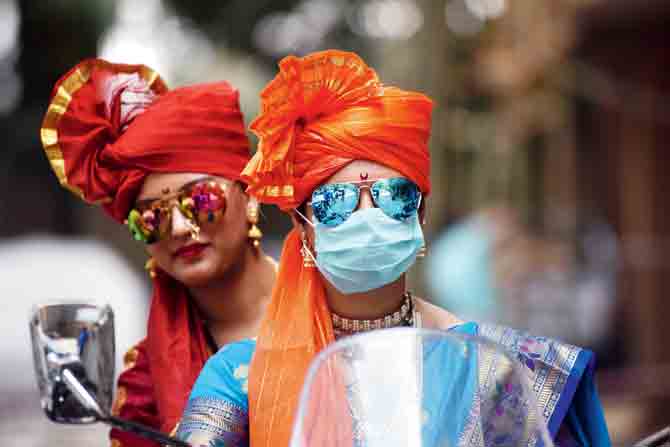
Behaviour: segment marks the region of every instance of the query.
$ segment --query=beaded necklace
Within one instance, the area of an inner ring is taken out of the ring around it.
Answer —
[[[393,313],[377,319],[349,319],[331,312],[333,327],[336,338],[379,329],[384,329],[396,327],[410,327],[415,325],[415,307],[413,298],[411,292],[405,292],[403,296],[403,301],[400,308]]]

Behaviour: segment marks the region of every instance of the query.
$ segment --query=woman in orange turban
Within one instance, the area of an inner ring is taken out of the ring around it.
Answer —
[[[249,158],[248,141],[239,107],[238,92],[226,82],[196,85],[169,90],[157,73],[145,66],[114,64],[97,58],[81,62],[56,83],[40,136],[49,161],[61,184],[89,203],[99,204],[118,223],[125,222],[135,239],[144,242],[151,258],[148,265],[153,281],[153,294],[146,338],[125,355],[125,371],[120,375],[113,414],[170,433],[178,422],[192,386],[208,357],[228,342],[255,335],[276,274],[276,263],[264,255],[259,243],[261,233],[257,226],[258,202],[245,193],[241,172]],[[112,446],[158,446],[133,434],[112,430]]]
[[[275,204],[292,216],[294,228],[285,240],[278,277],[258,338],[244,349],[255,350],[249,369],[235,370],[232,360],[237,354],[224,349],[208,361],[194,388],[177,434],[195,445],[251,445],[255,447],[288,446],[299,396],[309,364],[316,354],[337,338],[364,331],[401,326],[417,326],[487,337],[518,353],[531,374],[540,394],[552,397],[539,402],[553,436],[565,422],[575,438],[592,442],[605,429],[600,405],[592,387],[592,353],[578,348],[531,336],[509,329],[460,322],[455,316],[416,297],[406,289],[405,274],[423,248],[422,223],[425,199],[430,193],[430,161],[428,142],[430,133],[432,102],[428,97],[381,84],[375,72],[353,53],[330,50],[300,58],[289,56],[280,62],[280,72],[261,94],[262,112],[250,126],[259,138],[259,149],[241,174],[252,193],[262,202]],[[234,437],[209,414],[201,411],[203,401],[213,408],[227,408],[231,402],[243,406],[249,420],[249,441],[245,434]],[[456,425],[449,440],[490,439],[465,432],[466,427]],[[588,425],[571,403],[581,401],[589,411]],[[341,432],[335,436],[349,446],[353,440]],[[333,430],[346,431],[346,424]],[[323,445],[313,439],[309,445]]]

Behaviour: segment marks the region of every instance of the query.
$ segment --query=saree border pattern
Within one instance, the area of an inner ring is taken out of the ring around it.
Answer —
[[[198,445],[224,445],[228,447],[239,447],[248,445],[248,419],[247,412],[243,408],[222,399],[207,397],[198,397],[190,400],[184,414],[189,416],[179,423],[177,435],[180,439],[190,442],[194,442]]]
[[[575,389],[567,384],[575,369],[581,348],[544,337],[535,337],[524,332],[505,327],[486,324],[478,325],[478,334],[506,348],[511,357],[521,363],[529,386],[537,400],[538,408],[544,422],[548,425],[556,413],[562,398],[570,398]],[[506,378],[512,371],[508,360],[498,356],[496,352],[491,350],[479,350],[479,382],[471,412],[459,440],[459,445],[468,446],[496,445],[495,434],[490,432],[490,428],[482,427],[481,422],[483,403],[489,401],[501,401],[505,399],[505,393],[520,395],[520,384],[513,385],[501,395],[498,383],[506,383]],[[531,447],[537,444],[537,433],[526,429],[522,436],[523,444]],[[529,401],[523,399],[516,404],[527,408]],[[534,421],[530,420],[529,426],[533,426]]]

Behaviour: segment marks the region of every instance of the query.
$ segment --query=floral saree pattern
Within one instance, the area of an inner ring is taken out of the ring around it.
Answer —
[[[468,323],[455,328],[458,332],[480,336],[500,345],[523,366],[528,385],[533,392],[540,415],[547,427],[551,438],[559,445],[578,445],[609,446],[610,442],[601,406],[593,384],[594,356],[590,351],[544,337],[534,337],[521,331],[499,326]],[[538,444],[537,433],[525,431],[519,421],[505,416],[518,413],[519,408],[530,404],[523,396],[521,384],[510,382],[504,379],[510,373],[507,361],[493,351],[481,350],[477,361],[478,385],[472,400],[483,404],[470,406],[470,414],[458,442],[458,446],[489,446],[508,445],[513,438],[515,445],[533,446]],[[565,417],[569,414],[582,414],[581,418]],[[563,433],[560,442],[556,439],[560,428]]]

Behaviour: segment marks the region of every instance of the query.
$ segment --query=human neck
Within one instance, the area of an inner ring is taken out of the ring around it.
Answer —
[[[199,287],[190,287],[189,291],[203,317],[208,323],[211,329],[219,330],[223,328],[252,326],[258,321],[269,298],[275,274],[273,264],[260,248],[246,247],[240,257],[238,262],[230,267],[223,277]]]
[[[358,320],[368,320],[380,318],[393,313],[399,309],[403,302],[405,290],[405,275],[403,274],[399,279],[380,288],[366,292],[346,295],[340,292],[324,279],[327,300],[330,310],[341,317]]]

